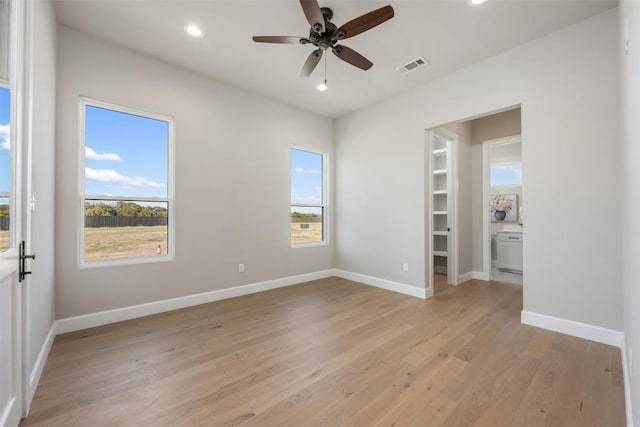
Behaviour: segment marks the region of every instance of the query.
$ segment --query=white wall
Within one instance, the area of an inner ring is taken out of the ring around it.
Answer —
[[[633,360],[627,362],[633,365],[634,376],[626,379],[630,387],[631,399],[627,400],[627,411],[632,413],[636,424],[640,422],[640,254],[640,221],[637,216],[640,211],[640,144],[640,81],[638,77],[640,73],[640,4],[636,1],[625,0],[621,2],[620,14],[621,26],[621,47],[618,51],[621,57],[622,71],[622,144],[621,163],[623,167],[623,184],[622,225],[624,232],[622,237],[623,247],[624,329],[626,346],[623,350],[629,356],[629,350],[633,348]],[[624,55],[625,23],[628,18],[630,39],[628,55]]]
[[[9,8],[9,4],[7,0],[2,0],[0,3],[0,23],[3,23],[0,27],[0,40],[4,41],[0,44],[0,80],[9,81],[9,43],[4,42],[9,39],[9,25],[8,25],[10,13]]]
[[[54,272],[54,234],[55,148],[56,50],[56,26],[54,9],[50,1],[34,1],[27,4],[32,7],[31,38],[28,42],[31,46],[31,54],[27,62],[32,74],[32,85],[28,96],[31,109],[31,125],[28,136],[32,145],[32,175],[31,190],[36,199],[36,210],[31,215],[30,243],[28,250],[37,255],[36,261],[30,262],[30,269],[33,273],[23,285],[23,291],[26,298],[26,309],[25,318],[27,337],[27,372],[31,374],[35,367],[37,358],[54,319],[54,295],[55,291]],[[30,377],[36,382],[28,385],[34,388],[38,378]]]
[[[430,84],[339,120],[336,126],[336,156],[339,160],[336,171],[337,259],[338,268],[419,287],[425,286],[425,235],[424,231],[425,195],[425,129],[486,114],[520,104],[522,108],[523,159],[527,197],[524,305],[525,310],[620,330],[622,326],[621,263],[620,226],[611,220],[611,211],[599,208],[605,206],[618,207],[620,202],[618,165],[619,63],[617,55],[618,11],[612,10],[447,76]],[[553,191],[559,182],[574,190],[571,198],[563,198]],[[558,225],[556,210],[574,215],[572,222]],[[401,262],[409,262],[413,269],[407,273],[402,273]]]
[[[333,162],[333,124],[330,120],[300,111],[107,43],[66,27],[58,27],[58,56],[56,224],[57,239],[56,248],[56,316],[61,318],[225,288],[332,268],[333,245],[291,249],[289,239],[289,148],[293,145],[328,152],[330,166]],[[78,100],[80,95],[112,103],[174,117],[176,133],[176,258],[173,262],[79,269],[77,264],[79,224],[78,213]],[[246,273],[238,273],[238,263],[245,263]]]

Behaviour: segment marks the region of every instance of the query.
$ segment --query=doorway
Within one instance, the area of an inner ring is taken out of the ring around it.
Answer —
[[[490,271],[490,280],[513,283],[523,285],[523,211],[522,147],[520,134],[512,136],[484,141],[482,146],[483,170],[483,202],[484,206],[483,231],[483,249],[484,271]]]
[[[504,218],[500,212],[493,226],[494,234],[501,235],[501,260],[507,263],[502,265],[505,275],[491,274],[491,240],[485,241],[485,236],[491,236],[492,224],[490,220],[490,189],[485,198],[484,181],[489,182],[490,168],[483,163],[483,142],[516,136],[521,145],[521,108],[517,105],[497,111],[428,129],[425,136],[425,243],[427,295],[438,292],[452,285],[460,285],[473,280],[502,280],[522,284],[522,275],[518,271],[523,251],[516,251],[524,246],[522,235],[523,201],[522,185],[517,189],[507,186],[495,188],[505,199],[500,198],[500,209],[508,211]],[[504,160],[498,169],[512,170],[515,166]],[[519,166],[513,174],[522,175],[522,159],[520,150],[518,160]],[[502,231],[521,231],[518,240]],[[494,263],[497,270],[497,239],[494,239]],[[520,280],[503,280],[515,277]],[[516,194],[514,201],[511,194]]]
[[[457,248],[456,200],[457,194],[457,147],[458,135],[447,128],[438,128],[428,131],[428,175],[429,221],[428,228],[429,232],[428,247],[429,271],[433,272],[429,277],[429,288],[435,291],[445,288],[449,285],[457,285],[458,281]]]

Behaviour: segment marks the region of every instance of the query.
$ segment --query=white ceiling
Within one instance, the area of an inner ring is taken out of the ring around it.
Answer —
[[[362,71],[328,54],[328,92],[319,92],[314,88],[323,78],[322,63],[307,80],[299,77],[300,69],[314,46],[253,43],[251,36],[259,35],[308,36],[308,26],[298,0],[54,0],[58,22],[191,70],[309,111],[332,117],[337,117],[418,86],[451,72],[616,6],[617,0],[490,0],[480,6],[470,7],[466,0],[416,0],[394,1],[354,0],[319,0],[320,5],[332,8],[334,12],[333,22],[338,26],[360,15],[389,3],[396,10],[394,18],[369,31],[341,42],[362,54],[375,64],[369,71]],[[431,64],[406,75],[398,74],[396,68],[423,55]],[[187,36],[183,29],[186,23],[198,23],[205,36],[198,40]]]

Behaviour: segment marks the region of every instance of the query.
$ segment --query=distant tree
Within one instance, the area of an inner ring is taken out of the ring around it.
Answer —
[[[142,206],[136,203],[119,201],[115,205],[102,202],[85,202],[85,216],[136,216],[159,217],[167,217],[168,215],[167,208],[160,206]]]
[[[115,207],[109,204],[101,202],[95,203],[85,202],[85,216],[116,216],[116,211]]]
[[[141,206],[133,202],[129,202],[119,201],[116,206],[116,211],[118,216],[138,216],[141,210]]]
[[[295,211],[291,213],[291,217],[294,218],[318,218],[321,216],[320,215],[312,213],[302,213]]]

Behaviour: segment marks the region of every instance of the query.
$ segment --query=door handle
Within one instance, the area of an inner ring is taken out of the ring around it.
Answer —
[[[26,242],[22,241],[19,246],[19,282],[21,282],[25,279],[26,275],[33,273],[30,271],[26,271],[26,260],[29,259],[36,260],[36,254],[25,255],[25,243]]]

